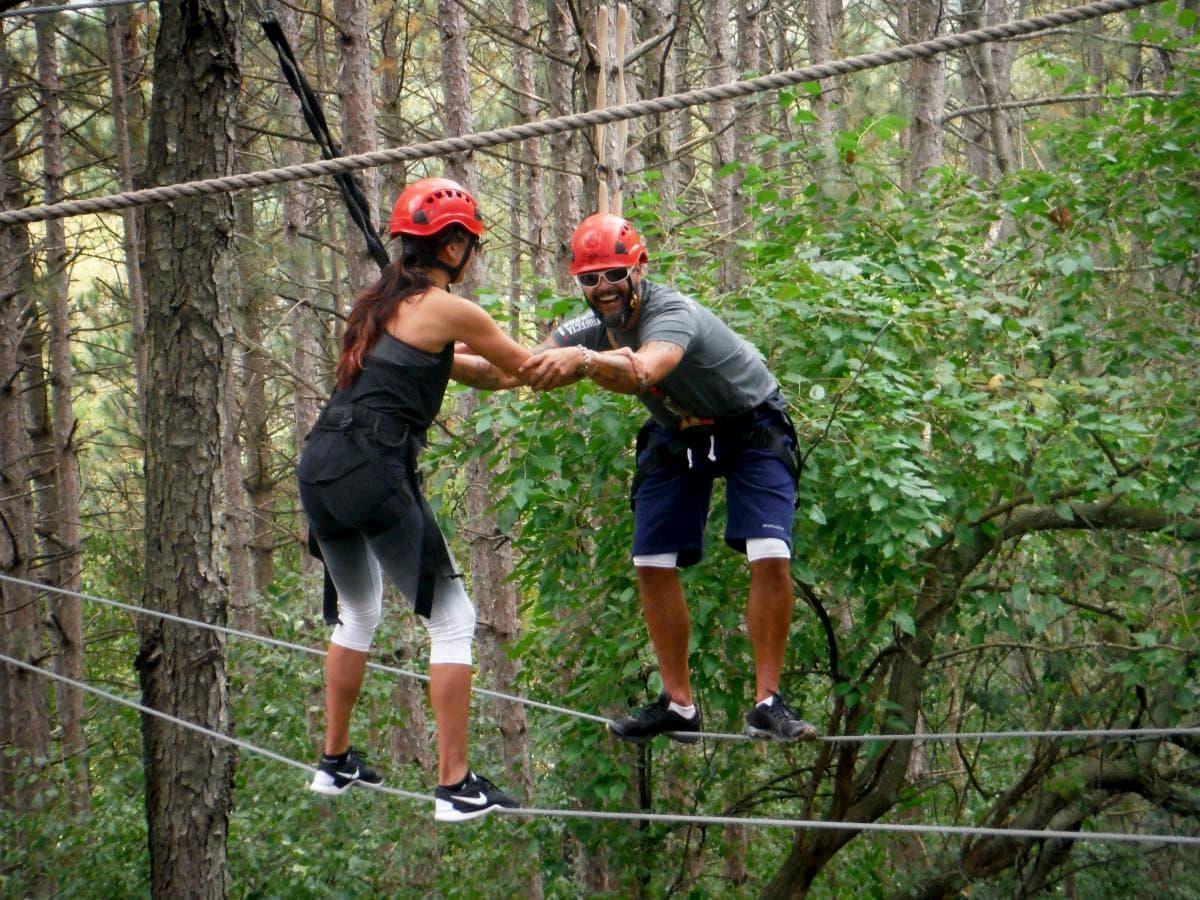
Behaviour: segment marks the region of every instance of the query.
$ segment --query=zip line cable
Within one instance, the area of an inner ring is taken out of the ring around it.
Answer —
[[[333,175],[400,162],[454,154],[626,120],[754,94],[945,53],[1157,4],[1162,0],[1103,0],[1029,19],[996,25],[809,67],[643,101],[403,147],[278,168],[0,212],[0,225],[27,223],[143,206],[183,198],[221,194],[245,189]]]
[[[21,8],[0,12],[0,18],[7,18],[67,12],[83,11],[95,9],[100,9],[151,2],[148,0],[89,0],[89,2],[71,3],[60,5]]]
[[[247,751],[306,771],[312,775],[317,767],[294,760],[270,750],[256,746],[246,741],[182,719],[85,683],[0,654],[0,661],[24,670],[38,673],[51,679],[90,693],[126,707],[163,720],[213,739],[225,742]],[[361,786],[368,786],[386,793],[417,800],[433,800],[430,796],[377,785],[370,785],[360,782]]]
[[[896,833],[941,834],[1012,839],[1081,841],[1200,846],[1200,837],[1188,835],[1162,835],[1133,833],[1019,829],[987,827],[924,825],[906,823],[846,822],[794,819],[601,811],[528,807],[512,809],[496,808],[493,814],[522,818],[565,818],[695,825],[735,825],[799,829]],[[310,773],[316,772],[315,767],[245,741],[151,708],[79,681],[0,654],[0,661],[85,691],[113,702],[253,753]],[[389,787],[358,782],[358,786],[407,799],[430,803],[431,796]]]
[[[1200,737],[1200,726],[1181,726],[1117,729],[1079,729],[912,733],[903,734],[877,733],[819,736],[815,742],[838,744],[877,742],[932,742],[976,740],[1061,739],[1144,739],[1186,736]],[[327,656],[327,651],[254,633],[187,618],[164,612],[0,574],[0,581],[55,593],[169,621],[321,657]],[[472,686],[472,691],[477,694],[607,725],[612,720],[604,717],[509,694]],[[684,736],[719,741],[760,743],[747,735],[715,732],[688,732]],[[386,673],[423,681],[430,680],[427,675],[368,661],[368,668]]]
[[[183,617],[162,611],[136,606],[118,601],[72,591],[53,586],[0,574],[0,581],[8,582],[19,585],[105,605],[138,614],[148,615],[179,624],[197,627],[224,634],[321,657],[327,656],[327,651],[254,633]],[[495,691],[472,686],[472,692],[495,699],[509,701],[606,724],[609,719]],[[391,674],[423,681],[429,681],[428,675],[368,661],[368,668]]]

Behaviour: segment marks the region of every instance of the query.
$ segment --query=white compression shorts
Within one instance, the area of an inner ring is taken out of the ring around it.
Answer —
[[[323,554],[334,576],[339,595],[338,612],[340,621],[333,631],[331,641],[340,646],[363,652],[369,651],[381,616],[383,583],[380,565],[375,553],[368,550],[364,543],[351,540],[344,542],[321,542]],[[472,665],[472,648],[476,618],[475,609],[464,589],[462,579],[438,576],[435,588],[430,618],[420,618],[430,636],[430,664],[447,663]],[[415,567],[416,561],[403,560],[408,566]]]

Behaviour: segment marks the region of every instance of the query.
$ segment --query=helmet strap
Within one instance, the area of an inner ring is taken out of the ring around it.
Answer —
[[[451,283],[455,283],[467,265],[470,261],[473,254],[479,243],[478,237],[470,233],[468,243],[463,255],[459,263],[456,267],[452,267],[437,260],[438,265],[449,273]]]
[[[446,272],[449,276],[451,284],[455,283],[469,262],[475,249],[479,243],[479,239],[474,235],[468,233],[469,241],[466,249],[458,265],[454,266],[446,263],[435,255],[426,253],[412,255],[408,257],[416,265],[423,268],[437,268]]]

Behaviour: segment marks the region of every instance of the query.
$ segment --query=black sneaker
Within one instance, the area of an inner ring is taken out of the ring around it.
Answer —
[[[701,719],[699,710],[689,719],[669,709],[670,697],[664,691],[656,702],[640,709],[633,716],[609,721],[607,727],[611,733],[622,739],[637,743],[648,743],[655,735],[664,734],[679,742],[689,744],[698,742],[699,736],[689,733],[700,732]]]
[[[382,783],[382,776],[376,771],[365,765],[358,752],[351,746],[341,760],[337,757],[323,756],[310,786],[311,790],[321,794],[333,796],[339,795],[354,783],[361,782],[374,785]]]
[[[456,790],[438,785],[435,791],[435,820],[441,822],[460,822],[480,817],[488,814],[497,808],[518,808],[518,802],[504,793],[486,778],[469,771],[463,783]]]
[[[751,737],[776,741],[809,741],[817,739],[817,730],[813,725],[800,718],[790,709],[779,695],[775,692],[772,704],[768,706],[756,705],[744,715],[744,733]]]

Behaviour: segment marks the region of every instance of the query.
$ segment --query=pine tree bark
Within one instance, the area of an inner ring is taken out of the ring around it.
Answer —
[[[139,408],[138,419],[139,430],[144,430],[144,403],[147,375],[147,360],[145,342],[146,305],[141,260],[142,247],[141,230],[142,214],[139,210],[127,209],[122,212],[123,230],[123,245]],[[127,78],[125,60],[125,42],[123,38],[122,11],[110,7],[106,12],[106,30],[112,98],[111,102],[120,191],[132,191],[135,185],[134,157],[127,110]]]
[[[929,171],[943,163],[943,130],[942,119],[945,109],[945,56],[939,55],[928,59],[917,59],[910,64],[907,93],[912,97],[911,122],[907,134],[909,154],[904,166],[903,185],[906,190],[916,190],[926,183]],[[907,0],[901,9],[901,24],[899,30],[902,42],[911,43],[934,39],[942,30],[942,4],[936,0]]]
[[[675,209],[680,188],[679,166],[675,158],[676,150],[677,118],[688,115],[686,111],[678,113],[660,113],[649,119],[645,129],[646,136],[643,146],[646,166],[659,170],[661,176],[658,187],[665,209]],[[649,51],[643,69],[645,76],[642,94],[649,97],[665,96],[677,92],[677,61],[674,38],[661,42]],[[646,38],[675,31],[677,27],[675,0],[650,0],[643,12]]]
[[[736,60],[737,70],[733,77],[746,77],[748,73],[757,73],[760,67],[761,19],[763,5],[755,0],[737,0],[736,13],[737,31]],[[734,156],[740,163],[749,164],[758,159],[753,140],[762,132],[762,110],[764,101],[762,96],[751,96],[737,103],[734,124]],[[732,191],[731,227],[734,233],[741,232],[749,221],[749,207],[742,188],[745,176],[743,171],[732,174]],[[736,264],[732,283],[739,286],[745,279],[744,267]]]
[[[995,49],[997,45],[989,45],[973,48],[964,55],[964,85],[966,92],[965,105],[985,105],[989,107],[988,112],[983,114],[985,124],[977,124],[972,116],[967,125],[967,155],[968,171],[985,181],[989,181],[993,163],[1002,176],[1012,168],[1012,153],[1007,115],[1000,105],[1007,98],[998,78]],[[988,0],[964,0],[961,25],[965,31],[986,27],[991,17]],[[989,145],[991,150],[990,155],[985,151]]]
[[[709,106],[709,127],[712,143],[712,203],[716,219],[716,235],[711,248],[720,260],[719,286],[722,291],[735,289],[739,276],[732,241],[735,228],[734,196],[735,180],[728,174],[719,174],[721,169],[734,160],[736,146],[734,129],[735,110],[733,101],[719,101]],[[706,6],[706,19],[709,53],[708,82],[711,87],[733,81],[729,0],[713,0]]]
[[[513,204],[516,229],[513,234],[527,236],[530,268],[538,287],[549,284],[552,272],[552,262],[547,232],[545,188],[542,165],[540,140],[530,140],[521,145],[524,166],[514,167],[521,174],[521,190],[517,195],[520,199]],[[514,46],[517,94],[516,101],[520,119],[526,122],[537,119],[541,111],[538,103],[533,52],[527,47],[532,46],[533,37],[528,0],[513,0],[513,24],[524,45]],[[512,279],[515,290],[519,277],[519,271]],[[514,316],[514,327],[518,324],[519,318]]]
[[[369,20],[370,8],[368,0],[334,0],[334,17],[338,27],[338,44],[340,56],[338,87],[342,102],[342,149],[345,154],[359,154],[377,150],[377,136],[372,75]],[[378,267],[367,251],[365,238],[347,217],[346,222],[346,252],[348,277],[351,295],[355,296],[378,278]],[[370,168],[361,171],[352,176],[359,179],[368,202],[371,222],[378,222],[379,169]]]
[[[147,412],[145,547],[146,571],[145,606],[221,626],[227,621],[228,595],[221,576],[222,435],[231,338],[230,309],[236,275],[233,247],[233,206],[229,194],[151,206],[146,215],[147,344],[150,370]],[[188,4],[162,3],[155,55],[147,178],[151,183],[164,184],[233,174],[235,103],[241,85],[238,28],[243,12],[240,0],[192,0]],[[226,848],[235,756],[231,746],[147,715],[142,720],[152,892],[155,896],[226,897],[230,889]],[[136,663],[145,704],[220,733],[228,733],[231,725],[224,638],[219,634],[144,617],[139,620],[140,647]]]
[[[47,220],[44,240],[47,283],[46,303],[49,322],[53,460],[56,504],[54,582],[63,589],[77,593],[81,587],[81,545],[78,459],[75,444],[76,422],[73,412],[73,373],[70,349],[69,273],[64,220]],[[63,137],[59,114],[58,53],[54,21],[44,16],[37,21],[38,68],[42,107],[42,130],[45,203],[52,204],[63,200]],[[74,775],[67,788],[72,808],[78,812],[88,809],[90,797],[84,721],[84,691],[58,682],[56,688],[58,721],[62,730],[61,748],[65,759],[70,759]],[[52,637],[56,645],[55,670],[74,681],[83,681],[83,625],[80,599],[52,593],[47,600]]]
[[[33,282],[28,229],[19,225],[0,226],[0,574],[27,579],[35,545],[29,475],[30,446],[21,395],[22,378],[19,351],[23,319],[31,299],[27,291]],[[0,753],[0,801],[19,813],[31,808],[45,783],[39,767],[50,751],[46,678],[8,665],[0,665],[0,699],[5,713],[0,718],[0,739],[18,753]],[[7,582],[0,582],[0,652],[22,662],[36,664],[42,656],[42,637],[36,592]],[[6,36],[0,31],[0,200],[6,210],[28,205],[19,172],[15,119],[18,89],[14,81],[14,63],[8,53]]]
[[[230,617],[234,628],[255,631],[255,569],[250,524],[250,504],[245,485],[242,436],[243,410],[249,406],[249,400],[242,402],[238,374],[249,371],[247,357],[254,352],[238,345],[236,340],[231,348],[224,395],[225,409],[223,416],[222,449],[224,513],[224,537],[228,562],[228,580],[230,592]],[[246,309],[249,303],[247,283],[251,267],[244,258],[250,251],[251,242],[247,239],[252,229],[252,204],[246,194],[234,196],[235,231],[241,244],[238,256],[240,274],[236,296],[237,309],[231,314],[235,331],[245,322],[256,318],[258,311]],[[244,105],[238,115],[241,120],[248,118]],[[247,433],[253,433],[253,427],[247,424]]]
[[[308,262],[302,234],[308,227],[308,186],[303,182],[294,182],[283,186],[283,234],[286,250],[283,270],[296,306],[290,316],[290,334],[292,346],[292,367],[298,377],[293,397],[293,409],[295,421],[294,444],[298,452],[316,420],[325,393],[313,389],[321,383],[318,372],[322,331],[318,314],[312,307],[313,288],[309,285],[315,274]],[[305,126],[301,116],[298,100],[290,89],[280,87],[279,104],[282,121],[290,132],[302,133]],[[299,48],[299,37],[296,11],[281,6],[276,9],[279,22],[290,44]],[[304,161],[299,141],[285,141],[282,145],[282,164],[287,167]],[[302,553],[303,571],[316,571],[315,560]]]
[[[274,567],[276,479],[273,472],[269,404],[267,390],[270,360],[264,346],[263,322],[265,299],[255,276],[250,247],[254,226],[253,206],[248,195],[243,194],[234,198],[236,231],[245,243],[239,256],[238,296],[241,315],[238,323],[244,340],[240,356],[243,363],[241,378],[240,430],[246,459],[244,471],[247,509],[249,513],[249,538],[253,580],[252,589],[260,597],[265,597],[274,578]]]
[[[822,159],[815,165],[818,181],[827,193],[832,189],[839,162],[834,136],[843,126],[844,116],[841,111],[844,90],[841,79],[827,79],[820,82],[821,93],[808,99],[816,120],[814,127],[817,142],[822,151]],[[844,10],[841,0],[807,0],[806,24],[810,65],[818,65],[827,63],[840,56]]]
[[[562,294],[577,290],[568,272],[571,237],[581,218],[577,177],[569,173],[579,169],[581,163],[570,133],[560,133],[550,137],[550,155],[555,165],[552,193],[553,269],[557,288]],[[552,118],[575,112],[571,86],[575,81],[573,67],[557,60],[574,58],[579,52],[579,42],[568,0],[551,0],[549,12],[552,58],[548,63],[548,93]]]

